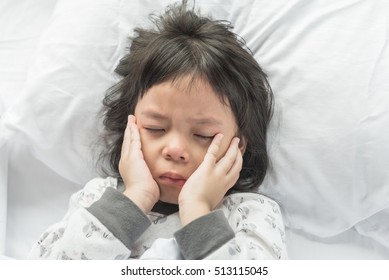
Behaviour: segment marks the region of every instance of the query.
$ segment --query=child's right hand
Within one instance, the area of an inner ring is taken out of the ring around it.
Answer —
[[[119,171],[125,186],[125,190],[123,194],[130,198],[144,213],[148,213],[159,199],[160,195],[159,187],[153,178],[143,156],[141,148],[141,142],[138,128],[136,124],[136,120],[134,116],[130,114],[124,136],[119,164]]]

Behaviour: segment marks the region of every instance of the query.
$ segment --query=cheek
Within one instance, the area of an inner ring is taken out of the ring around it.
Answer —
[[[200,148],[192,152],[192,160],[193,164],[195,167],[196,170],[198,167],[203,161],[207,151],[207,149]]]
[[[139,130],[140,137],[141,143],[141,148],[143,155],[144,158],[148,166],[153,162],[152,159],[153,158],[155,157],[155,145],[152,144],[148,138],[142,130]]]

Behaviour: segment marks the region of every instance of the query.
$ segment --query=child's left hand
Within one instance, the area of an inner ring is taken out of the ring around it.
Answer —
[[[179,205],[181,223],[184,225],[202,216],[207,214],[215,208],[223,198],[226,193],[238,180],[243,161],[241,152],[239,148],[239,138],[233,138],[227,151],[221,159],[217,160],[220,155],[219,151],[222,142],[223,134],[216,135],[208,149],[203,161],[197,169],[189,178],[185,184],[179,195],[178,201]]]

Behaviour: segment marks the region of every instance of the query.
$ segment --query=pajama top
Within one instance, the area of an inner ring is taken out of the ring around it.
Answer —
[[[72,195],[67,213],[61,221],[48,228],[33,247],[29,255],[29,259],[224,259],[287,259],[284,226],[279,205],[274,201],[267,197],[258,193],[239,192],[225,196],[216,209],[210,213],[195,220],[183,227],[180,222],[177,206],[159,202],[147,216],[128,198],[122,194],[124,187],[116,178],[108,177],[106,178],[96,178],[87,183],[83,189]]]

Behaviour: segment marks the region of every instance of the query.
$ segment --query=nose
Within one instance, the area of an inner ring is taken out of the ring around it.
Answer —
[[[188,146],[187,143],[183,137],[177,136],[173,136],[168,139],[164,148],[163,149],[162,153],[164,158],[168,160],[173,161],[184,163],[188,162],[189,158]]]

